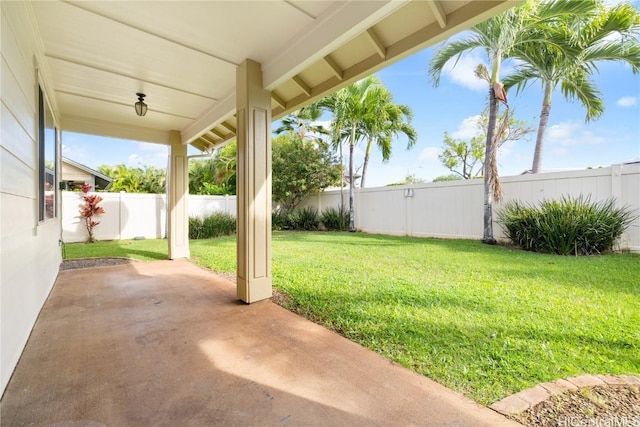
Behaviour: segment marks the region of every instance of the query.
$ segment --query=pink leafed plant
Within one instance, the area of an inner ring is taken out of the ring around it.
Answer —
[[[94,220],[94,216],[105,213],[104,208],[97,205],[104,199],[96,194],[88,194],[92,187],[92,186],[86,183],[81,187],[83,194],[81,197],[82,203],[80,206],[80,217],[84,219],[86,228],[89,235],[88,242],[92,243],[96,241],[94,233],[94,229],[100,222]]]

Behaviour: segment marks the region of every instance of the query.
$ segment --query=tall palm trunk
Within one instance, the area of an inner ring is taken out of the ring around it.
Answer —
[[[369,138],[365,153],[362,172],[361,183],[360,188],[365,188],[365,181],[367,168],[373,141],[373,139]]]
[[[495,150],[494,141],[494,137],[498,113],[498,101],[494,89],[494,84],[499,81],[499,74],[501,63],[501,57],[497,52],[493,59],[492,73],[490,81],[489,94],[489,115],[485,153],[485,161],[483,169],[484,175],[484,225],[482,242],[488,244],[497,244],[493,234],[492,203],[493,195],[492,187],[493,177],[493,169],[489,164],[493,156],[493,150]]]
[[[545,90],[542,108],[538,127],[537,136],[532,165],[532,173],[535,174],[539,173],[541,168],[542,155],[544,143],[544,138],[550,113],[551,103],[551,99],[553,91],[553,86],[551,81],[547,80],[545,83]]]
[[[354,187],[355,181],[354,177],[353,158],[354,150],[356,134],[356,127],[357,126],[353,125],[351,134],[349,150],[349,213],[350,217],[349,230],[351,233],[356,231],[355,223],[354,200]]]

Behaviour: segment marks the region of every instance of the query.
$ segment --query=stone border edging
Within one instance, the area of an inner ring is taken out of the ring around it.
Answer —
[[[514,394],[492,404],[490,408],[504,415],[512,415],[521,413],[555,395],[560,394],[566,391],[573,391],[584,387],[605,386],[636,385],[640,386],[640,377],[625,375],[582,375],[580,376],[567,378],[539,384],[533,387]]]

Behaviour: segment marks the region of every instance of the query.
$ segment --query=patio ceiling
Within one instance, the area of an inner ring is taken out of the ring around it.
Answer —
[[[203,151],[211,150],[235,136],[235,68],[247,58],[261,62],[264,87],[272,92],[272,117],[276,119],[312,101],[421,49],[444,39],[510,7],[517,2],[506,0],[482,1],[338,1],[274,0],[270,1],[151,2],[71,1],[30,2],[37,29],[43,41],[44,55],[38,66],[47,70],[43,77],[63,130],[167,144],[169,130],[180,130],[184,141]],[[133,107],[136,91],[145,93],[149,111],[145,117],[137,117]]]

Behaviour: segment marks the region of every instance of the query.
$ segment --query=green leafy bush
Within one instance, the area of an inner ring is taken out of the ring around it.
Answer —
[[[330,207],[323,211],[320,220],[326,229],[332,231],[347,231],[348,229],[350,217],[349,216],[349,211],[342,206],[338,207]]]
[[[545,200],[537,207],[517,201],[508,202],[498,215],[498,221],[503,227],[508,238],[514,243],[527,250],[565,255],[590,255],[600,253],[611,249],[616,241],[635,218],[629,208],[617,208],[613,199],[592,203],[589,197],[580,196],[576,198],[563,197],[559,200]]]
[[[306,207],[297,211],[290,212],[284,211],[274,211],[272,214],[272,229],[277,230],[298,230],[313,231],[318,230],[320,223],[320,218],[317,209],[313,207]]]
[[[293,228],[291,222],[290,213],[282,211],[273,211],[272,214],[272,229],[280,231],[283,230],[288,230]]]
[[[293,229],[298,230],[313,231],[318,230],[320,223],[319,213],[315,207],[308,206],[294,212],[290,216],[290,222]]]
[[[211,215],[201,219],[198,217],[189,217],[189,239],[205,239],[234,234],[236,231],[236,218],[228,213],[222,212],[216,212]]]

